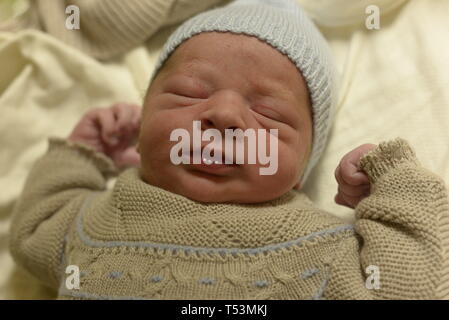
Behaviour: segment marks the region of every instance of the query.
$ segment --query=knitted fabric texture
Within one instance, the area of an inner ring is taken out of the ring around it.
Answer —
[[[325,147],[334,114],[337,95],[336,73],[329,47],[317,28],[300,7],[292,0],[238,0],[224,7],[202,13],[192,18],[179,27],[168,40],[163,49],[153,74],[153,79],[174,50],[185,41],[194,36],[204,32],[228,32],[253,36],[267,43],[290,59],[302,74],[307,84],[312,104],[313,128],[313,141],[311,154],[301,181],[305,183],[311,171],[318,161]]]
[[[361,202],[356,209],[355,225],[347,225],[335,217],[316,208],[304,194],[294,189],[271,201],[255,204],[200,203],[145,183],[136,168],[121,172],[112,190],[106,190],[107,177],[115,173],[111,159],[85,146],[52,138],[48,152],[32,168],[21,197],[15,205],[11,228],[10,249],[15,261],[47,284],[59,289],[59,299],[414,299],[440,298],[448,295],[447,287],[441,287],[441,279],[447,276],[448,270],[441,243],[440,229],[441,217],[449,214],[447,192],[441,179],[421,167],[406,141],[398,140],[382,144],[362,159],[362,166],[373,183],[372,194]],[[365,269],[369,266],[378,266],[381,281],[379,290],[367,289]],[[76,289],[66,287],[67,265],[79,266],[80,286]]]

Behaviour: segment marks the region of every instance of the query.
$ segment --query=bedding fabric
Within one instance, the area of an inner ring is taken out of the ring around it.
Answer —
[[[449,184],[449,89],[449,45],[446,32],[449,28],[449,0],[418,0],[402,1],[397,5],[389,5],[387,0],[378,1],[381,13],[380,30],[367,30],[362,21],[356,20],[357,12],[335,14],[338,10],[323,4],[322,13],[317,0],[298,0],[317,20],[335,55],[340,73],[340,96],[336,118],[325,153],[310,177],[305,189],[310,198],[323,208],[348,221],[353,220],[353,211],[335,204],[333,200],[337,187],[333,173],[342,156],[358,145],[369,142],[376,143],[400,136],[410,142],[424,166],[438,174]],[[66,136],[83,113],[90,108],[109,105],[121,101],[140,103],[146,88],[160,48],[175,26],[159,31],[146,43],[117,58],[101,62],[47,34],[37,30],[25,30],[14,33],[6,32],[0,33],[0,188],[0,270],[0,298],[34,299],[53,298],[55,294],[14,264],[8,252],[8,234],[11,208],[20,192],[27,174],[34,161],[43,154],[47,147],[46,139],[49,135]],[[449,218],[444,216],[441,223],[446,247],[449,248]],[[449,271],[442,281],[442,292],[449,293]],[[366,17],[363,9],[359,14]]]

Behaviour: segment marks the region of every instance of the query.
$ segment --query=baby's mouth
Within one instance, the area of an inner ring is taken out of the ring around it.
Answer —
[[[203,153],[204,149],[204,146],[200,151],[198,148],[198,153],[200,157],[201,161],[201,164],[208,165],[238,165],[233,157],[227,157],[223,151],[219,150],[217,152],[215,149],[210,151],[210,157],[208,152]],[[193,159],[194,161],[194,150],[191,150],[190,155],[191,160],[191,164],[194,164]],[[214,156],[216,151],[218,154],[221,154],[221,161],[217,161]]]
[[[219,152],[221,151],[212,150],[210,153],[210,158],[208,152],[203,154],[204,147],[203,149],[202,147],[201,152],[198,150],[200,158],[201,163],[194,163],[194,153],[193,149],[190,153],[190,166],[197,170],[213,174],[219,174],[217,175],[223,174],[229,172],[233,170],[240,165],[235,163],[235,161],[229,157],[227,158],[223,151],[221,154],[221,161],[216,161],[218,160],[213,159],[215,154],[214,152]],[[226,160],[228,160],[229,164],[226,164]]]

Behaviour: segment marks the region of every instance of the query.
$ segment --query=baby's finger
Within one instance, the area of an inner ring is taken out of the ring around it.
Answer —
[[[130,105],[130,108],[132,112],[131,127],[132,133],[134,134],[138,133],[140,129],[141,115],[141,107],[137,105]]]
[[[131,106],[127,104],[117,104],[113,106],[113,109],[114,115],[117,120],[117,130],[120,131],[124,131],[128,132],[132,130],[133,126],[133,120],[134,114],[133,110]]]
[[[338,188],[338,192],[340,192],[349,196],[356,197],[369,194],[370,190],[370,186],[369,184],[356,186],[353,186],[345,184],[346,185],[339,185]]]
[[[341,162],[342,178],[349,184],[354,185],[358,185],[366,183],[370,183],[368,177],[359,167],[361,158],[370,151],[377,146],[373,144],[364,144],[355,149],[344,156]]]
[[[135,147],[131,148],[130,148],[125,152],[124,157],[124,159],[125,163],[129,166],[138,166],[140,163],[141,159],[140,155],[137,151]]]
[[[109,111],[111,110],[105,109],[98,111],[98,115],[97,117],[101,132],[101,136],[104,142],[114,145],[118,144],[119,140],[118,135],[117,137],[116,122],[113,113]]]
[[[339,164],[336,169],[334,173],[335,178],[338,184],[343,184],[345,183],[341,176],[341,168],[340,164]]]
[[[350,196],[346,194],[339,192],[338,194],[341,199],[343,199],[347,206],[352,207],[350,208],[355,208],[362,199],[366,197],[366,195],[355,197]]]
[[[131,147],[117,154],[114,158],[114,160],[116,164],[119,168],[133,167],[139,166],[141,160],[140,155],[136,150],[135,147]]]
[[[343,159],[340,164],[340,177],[341,181],[347,184],[355,186],[363,184],[368,184],[369,180],[365,173],[364,173],[358,169],[358,163],[354,163],[352,159],[346,158],[348,159]]]
[[[356,172],[349,176],[343,176],[343,171],[341,162],[334,173],[335,177],[335,178],[339,185],[344,186],[352,186],[356,187],[362,185],[368,185],[369,181],[367,177],[365,177],[365,174],[360,172]],[[359,176],[360,173],[363,176]]]
[[[141,118],[142,114],[142,110],[140,106],[135,106],[134,110],[133,123],[134,127],[137,128],[140,126]]]
[[[340,194],[338,193],[337,193],[334,198],[334,200],[337,204],[344,205],[345,203]]]
[[[334,200],[337,204],[345,206],[352,208],[343,198],[340,193],[339,193],[335,195]]]

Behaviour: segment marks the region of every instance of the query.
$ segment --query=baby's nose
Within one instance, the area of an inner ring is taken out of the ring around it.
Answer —
[[[217,129],[224,134],[226,129],[233,129],[231,130],[240,129],[245,130],[245,112],[247,112],[248,106],[246,99],[236,92],[229,90],[224,90],[215,93],[209,100],[208,108],[200,114],[200,118],[202,129],[205,130],[212,128]]]

